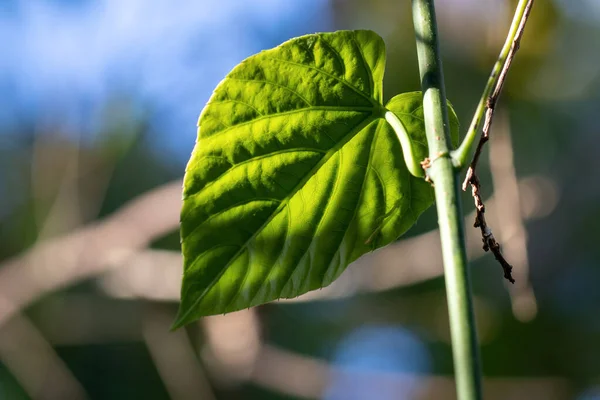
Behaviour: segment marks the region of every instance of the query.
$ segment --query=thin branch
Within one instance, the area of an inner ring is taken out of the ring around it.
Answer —
[[[523,35],[525,26],[531,11],[534,0],[521,0],[522,2],[526,1],[526,5],[510,47],[509,51],[493,89],[492,93],[488,96],[485,102],[485,118],[481,136],[468,170],[466,178],[463,184],[463,190],[465,190],[469,184],[470,178],[474,173],[484,144],[489,140],[489,134],[497,102],[504,86],[508,72],[512,64],[514,57],[520,46],[520,42]]]
[[[515,282],[511,272],[513,268],[502,255],[500,247],[486,221],[485,216],[485,206],[481,198],[479,180],[477,175],[473,173],[470,178],[470,182],[472,189],[472,195],[474,199],[476,208],[477,209],[474,226],[480,228],[482,237],[484,251],[488,251],[491,250],[495,257],[499,262],[503,269],[505,279],[514,284]]]
[[[452,152],[452,157],[456,167],[461,168],[466,164],[477,134],[491,97],[498,86],[498,82],[505,79],[506,74],[514,56],[524,29],[524,24],[530,12],[533,1],[523,0],[519,0],[507,37],[498,57],[493,67],[479,102],[468,130],[459,148]],[[500,94],[497,92],[496,97]]]
[[[31,398],[36,399],[87,399],[88,396],[81,384],[72,373],[44,336],[26,316],[16,313],[10,322],[0,328],[0,361],[8,369]]]
[[[500,263],[503,269],[505,278],[514,285],[515,281],[512,275],[512,267],[507,261],[502,254],[501,249],[485,219],[485,206],[482,200],[480,192],[481,187],[480,182],[476,173],[476,168],[484,145],[489,139],[489,135],[496,106],[504,85],[508,71],[516,53],[520,47],[520,43],[534,0],[521,0],[514,21],[518,20],[519,23],[515,33],[507,56],[499,75],[493,91],[489,96],[486,101],[485,119],[482,133],[462,186],[465,191],[470,184],[472,189],[472,193],[477,211],[474,226],[480,228],[482,236],[483,248],[486,252],[491,250],[495,257]],[[521,4],[525,4],[525,8],[521,11]]]

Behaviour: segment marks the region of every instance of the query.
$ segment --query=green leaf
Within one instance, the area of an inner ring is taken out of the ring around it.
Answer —
[[[239,310],[280,298],[290,298],[327,285],[334,281],[349,264],[365,253],[394,241],[411,226],[433,202],[433,191],[428,183],[409,174],[396,133],[383,117],[388,110],[382,106],[382,85],[385,62],[384,41],[372,31],[341,31],[299,37],[250,57],[234,68],[218,86],[200,116],[198,141],[185,172],[181,229],[184,272],[180,309],[174,329],[201,317]],[[420,92],[398,95],[387,105],[403,123],[420,157],[427,154]],[[452,111],[453,127],[459,126]]]

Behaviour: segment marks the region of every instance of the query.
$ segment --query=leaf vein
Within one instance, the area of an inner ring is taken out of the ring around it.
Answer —
[[[344,243],[345,237],[353,222],[357,215],[359,206],[362,200],[363,196],[365,192],[364,188],[365,184],[368,174],[368,168],[366,168],[360,190],[360,194],[357,202],[354,208],[354,212],[353,216],[350,220],[344,231],[344,235],[342,235],[342,239],[339,244],[337,250],[333,254],[329,262],[329,264],[323,276],[322,283],[322,287],[325,283],[325,279],[328,275],[332,263],[335,258],[335,256],[340,250],[343,243]],[[373,155],[374,143],[376,142],[379,132],[381,128],[381,124],[382,123],[378,122],[377,127],[370,144],[369,157],[367,165],[371,165]]]
[[[321,69],[308,65],[286,60],[275,58],[265,57],[265,59],[297,66],[314,70],[318,72],[342,83],[355,92],[361,96],[369,101],[374,106],[379,104],[371,97],[372,93],[366,94],[345,79],[343,78],[337,77]]]
[[[227,99],[229,100],[210,101],[207,105],[207,106],[213,104],[223,104],[232,102],[244,105],[252,109],[258,114],[262,116],[266,115],[264,114],[257,109],[257,108],[246,102],[239,100],[231,99]]]
[[[262,120],[273,118],[278,118],[297,113],[308,112],[328,111],[339,112],[368,112],[372,113],[374,111],[374,107],[368,106],[354,106],[350,107],[328,106],[312,106],[271,114],[267,114],[260,117],[229,126],[227,128],[214,132],[219,134],[223,134],[228,131],[242,126],[249,125]],[[215,136],[212,133],[210,136],[204,137],[200,136],[200,140],[205,140]]]
[[[272,157],[282,154],[287,153],[294,153],[298,152],[327,154],[327,151],[321,149],[311,148],[294,148],[290,149],[284,149],[249,158],[249,159],[234,164],[230,162],[231,167],[226,170],[213,179],[207,184],[196,192],[194,193],[188,193],[187,198],[192,198],[198,196],[210,187],[215,184],[218,180],[222,178],[228,173],[234,170],[238,167]],[[204,160],[204,156],[201,156],[198,161]],[[217,156],[210,156],[213,157],[219,157]],[[225,157],[224,159],[228,161]]]
[[[345,80],[346,71],[346,67],[342,57],[340,53],[322,36],[320,36],[320,42],[322,43],[332,51],[339,63],[342,69],[342,74]]]
[[[241,201],[222,209],[215,213],[210,215],[209,217],[196,226],[195,226],[193,230],[186,235],[186,239],[191,237],[202,227],[207,223],[213,219],[226,212],[237,207],[249,204],[249,203],[262,201],[263,202],[274,202],[281,203],[282,200],[273,198],[265,197],[254,197],[254,198]],[[203,254],[203,252],[199,254]]]
[[[297,91],[287,86],[269,80],[249,79],[238,78],[234,77],[229,77],[229,76],[224,79],[232,80],[240,82],[253,82],[269,84],[285,89],[294,94],[299,98],[304,101],[307,105],[307,106],[312,107],[313,105]]]
[[[292,269],[288,276],[285,280],[280,291],[279,295],[277,297],[281,298],[283,292],[293,276],[295,272],[297,267],[309,253],[310,250],[314,243],[314,239],[318,234],[332,202],[331,200],[327,202],[327,203],[315,230],[312,236],[311,241],[304,252],[304,253],[296,265],[296,268]],[[339,183],[339,180],[342,167],[342,151],[340,151],[338,165],[336,171],[336,176],[333,187],[330,194],[329,199],[334,199]],[[314,264],[309,261],[309,266],[305,275],[303,281],[310,277],[310,272]]]
[[[319,170],[323,165],[335,152],[349,141],[354,136],[368,125],[373,122],[373,119],[367,117],[340,140],[336,146],[334,146],[333,151],[328,152],[312,170],[307,173],[305,179],[298,183],[294,189],[290,193],[280,204],[278,208],[271,215],[248,239],[224,266],[218,274],[198,297],[183,315],[178,319],[185,320],[190,313],[194,310],[210,290],[242,252],[249,242],[255,238],[262,229],[268,225],[278,213],[282,211],[284,207],[286,207],[292,197],[299,191],[315,172]]]
[[[369,93],[373,95],[374,95],[374,90],[373,77],[370,69],[365,57],[359,44],[357,40],[356,39],[356,33],[355,33],[351,36],[354,44],[356,45],[359,56],[360,55],[362,62],[363,67],[368,77],[369,81],[368,80]]]

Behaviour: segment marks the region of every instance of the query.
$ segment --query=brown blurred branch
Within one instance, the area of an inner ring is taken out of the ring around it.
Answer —
[[[22,254],[0,264],[0,326],[17,311],[26,307],[38,298],[53,291],[82,280],[91,278],[128,265],[132,266],[115,275],[109,274],[102,282],[105,288],[110,287],[110,293],[118,297],[129,296],[168,300],[178,300],[181,275],[181,260],[179,254],[170,252],[143,251],[153,240],[176,229],[178,224],[181,194],[181,181],[174,181],[150,191],[133,200],[105,219],[77,230],[67,235],[44,241]],[[439,239],[436,230],[412,238],[408,238],[363,257],[356,262],[332,285],[324,290],[312,292],[292,301],[305,301],[314,299],[344,297],[357,292],[380,291],[429,279],[439,276],[442,270],[440,263],[431,261],[440,258]],[[478,239],[473,234],[466,234],[469,257],[478,257],[477,246]],[[403,266],[399,267],[397,254],[403,253]],[[140,280],[137,271],[144,272],[145,280]],[[537,202],[545,193],[539,193],[533,201]]]
[[[293,352],[264,342],[260,334],[261,327],[256,307],[232,313],[205,318],[197,323],[202,329],[202,340],[192,339],[195,343],[202,343],[199,353],[211,385],[225,389],[251,383],[270,391],[303,399],[322,398],[332,386],[359,384],[377,388],[377,392],[404,393],[411,389],[411,399],[454,399],[454,384],[451,376],[437,375],[428,375],[365,369],[367,368],[345,369],[318,358]],[[169,334],[168,329],[174,316],[174,309],[153,304],[144,317],[144,324],[138,326],[162,377],[170,380],[164,384],[170,387],[170,395],[175,398],[196,394],[196,398],[203,398],[200,391],[188,391],[206,377],[203,370],[198,370],[194,347],[183,330]],[[560,377],[514,378],[484,378],[485,399],[523,399],[538,398],[548,400],[570,399],[574,394],[568,382]],[[103,309],[98,309],[98,302],[91,301],[79,311],[87,315],[96,315],[104,313]],[[125,336],[113,336],[111,340],[141,340],[128,334]],[[109,319],[123,319],[113,313],[106,318],[105,325],[113,325]],[[181,375],[177,375],[177,370],[192,367]],[[80,302],[81,298],[76,295],[69,303]],[[96,343],[97,337],[88,336],[87,340]],[[76,341],[80,345],[87,342]],[[59,312],[65,312],[62,307]]]
[[[416,399],[455,400],[455,387],[453,378],[449,376],[432,375],[426,376],[407,373],[361,370],[363,369],[348,370],[329,365],[323,360],[297,354],[269,345],[263,345],[257,359],[251,379],[255,384],[277,392],[305,399],[323,398],[326,390],[332,382],[350,387],[358,382],[363,382],[381,393],[402,393],[407,398]],[[508,398],[516,400],[542,399],[549,400],[563,400],[571,398],[573,394],[566,380],[560,377],[518,378],[488,378],[483,379],[485,400],[503,400]]]
[[[196,357],[194,349],[184,329],[171,333],[167,328],[171,323],[174,316],[158,304],[150,304],[144,318],[142,333],[149,352],[164,383],[171,399],[176,400],[196,399],[215,400],[215,395],[199,361]]]
[[[496,132],[490,139],[490,168],[494,193],[502,193],[502,201],[496,203],[492,209],[498,223],[499,231],[498,235],[504,246],[505,251],[510,255],[514,265],[513,275],[517,283],[509,289],[512,304],[513,313],[517,319],[523,322],[532,320],[537,315],[537,303],[529,277],[529,262],[526,230],[522,210],[521,189],[516,175],[512,145],[509,114],[507,110],[501,109],[497,113]],[[546,197],[543,201],[550,202],[550,198]]]
[[[204,329],[205,337],[205,347],[200,351],[213,381],[222,385],[241,384],[247,381],[277,393],[304,399],[314,399],[327,397],[328,390],[335,387],[350,390],[354,387],[369,387],[379,393],[402,394],[404,398],[445,400],[455,399],[454,379],[450,376],[436,375],[424,375],[365,368],[344,368],[315,357],[300,354],[258,340],[259,331],[256,308],[223,315],[204,318],[200,323]],[[558,377],[543,377],[522,379],[506,378],[488,378],[484,380],[485,398],[489,400],[512,399],[530,399],[561,400],[571,398],[571,389],[566,380]],[[239,373],[244,370],[251,372],[248,376]]]
[[[0,360],[19,382],[30,397],[34,399],[56,400],[63,399],[86,399],[87,396],[83,388],[51,346],[33,324],[25,317],[19,314],[14,314],[10,322],[0,328]]]
[[[64,236],[43,241],[24,253],[0,264],[0,326],[17,311],[45,294],[74,282],[83,280],[104,272],[109,268],[122,265],[129,256],[144,248],[155,239],[176,229],[178,225],[181,193],[181,181],[175,181],[148,192],[131,201],[106,219],[89,225]]]

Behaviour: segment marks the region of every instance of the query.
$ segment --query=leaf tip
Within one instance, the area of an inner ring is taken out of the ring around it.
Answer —
[[[184,323],[183,323],[179,320],[177,320],[173,322],[169,329],[170,332],[174,332],[180,328],[183,327]]]
[[[193,321],[193,317],[191,319],[188,310],[183,310],[181,306],[180,307],[176,317],[170,328],[170,331],[173,332],[186,325]]]

